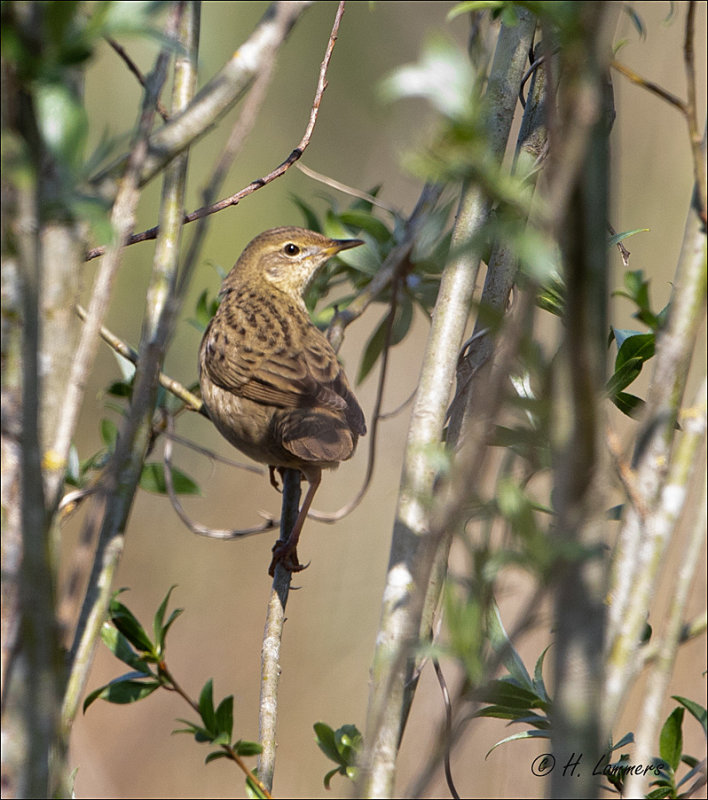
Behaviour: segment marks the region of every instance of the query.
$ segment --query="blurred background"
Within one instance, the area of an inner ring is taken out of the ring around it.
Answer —
[[[350,722],[364,730],[370,665],[376,632],[410,408],[381,426],[374,482],[358,510],[334,526],[308,522],[299,553],[311,566],[297,577],[289,600],[281,666],[279,745],[274,794],[293,797],[348,796],[351,785],[337,775],[328,794],[321,779],[332,766],[315,746],[312,724],[322,720],[335,728]],[[261,640],[270,581],[267,572],[275,531],[228,543],[200,538],[187,531],[165,498],[139,491],[134,505],[116,586],[130,587],[123,599],[146,625],[170,586],[176,584],[171,603],[185,609],[168,639],[168,664],[184,688],[195,697],[211,677],[217,699],[235,694],[235,737],[257,740]],[[412,210],[421,187],[401,166],[401,156],[425,140],[436,122],[427,105],[414,99],[384,106],[378,95],[379,82],[397,66],[417,60],[426,39],[437,32],[464,47],[469,30],[466,16],[446,23],[450,2],[349,2],[328,75],[329,84],[304,165],[364,191],[381,184],[381,199],[406,214]],[[614,74],[617,116],[612,135],[613,226],[617,231],[650,228],[625,242],[631,253],[630,267],[650,275],[653,306],[661,309],[668,300],[693,184],[686,127],[677,110]],[[194,716],[177,696],[159,692],[135,706],[111,706],[100,701],[76,721],[71,745],[77,797],[244,797],[241,772],[224,760],[204,766],[207,749],[186,736],[170,736],[178,717]],[[270,227],[304,223],[293,194],[324,211],[328,195],[345,207],[350,201],[293,169],[281,179],[213,218],[165,370],[187,386],[196,380],[200,334],[187,322],[203,289],[216,293],[220,281],[215,265],[227,272],[251,237]],[[223,186],[226,196],[279,164],[301,140],[337,4],[322,0],[305,13],[282,50],[269,96],[255,129]],[[550,785],[530,773],[532,760],[550,747],[534,742],[509,743],[484,758],[492,744],[512,732],[501,721],[483,720],[474,724],[453,757],[453,771],[462,796],[544,797]],[[260,509],[279,515],[280,499],[266,477],[219,464],[177,445],[174,463],[201,484],[203,497],[182,499],[190,516],[214,528],[247,527],[258,523]],[[621,12],[614,41],[627,40],[617,58],[642,75],[680,96],[686,96],[681,44],[687,3],[639,2],[632,5],[648,29],[644,40]],[[131,132],[141,89],[107,44],[89,69],[86,94],[95,142],[105,130]],[[264,2],[204,2],[199,79],[206,82],[248,36],[268,5]],[[404,794],[427,755],[444,710],[430,665],[423,674],[400,754],[397,795]],[[130,343],[137,343],[154,246],[149,242],[129,248],[119,275],[107,326]],[[121,377],[115,357],[104,346],[89,391],[76,444],[82,458],[100,448],[99,420],[118,416],[106,406],[105,386]],[[421,315],[407,339],[393,351],[383,411],[397,407],[414,389],[428,325]],[[363,481],[369,442],[363,438],[355,458],[325,476],[315,502],[318,510],[333,511],[348,501]],[[670,692],[705,704],[705,636],[681,649]],[[187,211],[200,206],[200,188],[237,115],[238,108],[192,149]],[[350,376],[356,375],[362,348],[386,309],[376,304],[349,329],[340,355]],[[510,570],[501,584],[498,599],[505,626],[511,629],[534,588],[530,578]],[[204,418],[182,414],[178,434],[226,456],[244,461]],[[515,643],[530,668],[550,640],[551,613],[541,608],[539,625]],[[89,691],[122,673],[121,664],[100,646],[89,684]],[[157,180],[144,191],[137,230],[155,225],[160,186]],[[641,679],[629,700],[617,738],[635,726],[643,691]],[[122,42],[144,71],[151,69],[154,47],[144,40]],[[697,723],[687,717],[685,751],[703,757],[705,743]],[[651,619],[656,628],[672,591],[670,558]],[[368,418],[373,404],[378,369],[354,390]],[[692,593],[689,618],[704,609],[707,575],[702,567]],[[628,300],[613,300],[613,325],[635,328]],[[699,121],[705,118],[705,38],[695,41],[701,73]],[[66,570],[82,522],[80,513],[66,526]],[[448,796],[441,771],[429,790],[429,797]],[[623,264],[613,250],[613,286],[621,286]],[[633,428],[618,416],[611,421],[629,442]],[[706,3],[700,3],[696,31],[706,31]],[[705,346],[695,359],[694,372],[705,370]],[[84,283],[90,288],[97,265],[88,263]],[[649,376],[642,375],[636,393],[645,392]]]

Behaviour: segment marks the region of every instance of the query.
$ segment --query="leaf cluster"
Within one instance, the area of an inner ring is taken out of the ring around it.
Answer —
[[[351,724],[344,725],[335,730],[325,723],[319,722],[313,726],[316,734],[316,743],[326,757],[339,765],[325,774],[324,781],[325,789],[330,789],[331,780],[337,773],[355,781],[358,776],[358,769],[355,762],[363,748],[362,736],[356,726]]]
[[[402,243],[405,232],[404,218],[389,210],[385,221],[376,213],[375,199],[381,187],[374,187],[369,193],[371,200],[357,199],[347,209],[339,210],[333,200],[321,218],[310,205],[300,198],[293,199],[303,215],[305,226],[333,238],[360,238],[366,243],[364,247],[343,251],[330,261],[314,280],[308,292],[306,303],[316,325],[322,329],[329,325],[337,312],[346,309],[359,294],[365,292],[394,248]],[[429,318],[438,293],[441,272],[447,260],[450,243],[450,204],[443,202],[433,210],[424,221],[408,258],[391,285],[377,295],[375,301],[394,308],[394,318],[391,325],[388,311],[375,328],[364,349],[356,379],[357,383],[364,380],[382,353],[386,339],[391,347],[404,340],[410,330],[416,306]],[[337,297],[315,311],[315,305],[331,293],[336,293]]]
[[[80,459],[76,447],[72,445],[68,466],[65,478],[66,483],[81,489],[87,487],[96,479],[96,475],[105,467],[116,448],[119,434],[118,426],[112,419],[105,417],[100,421],[99,432],[104,446],[85,459]],[[123,402],[130,401],[132,396],[135,373],[135,366],[117,353],[116,358],[123,373],[123,377],[117,381],[112,382],[105,390],[107,396]],[[143,490],[164,495],[168,493],[165,475],[165,465],[159,461],[145,462],[142,465],[139,485]],[[201,495],[201,490],[198,484],[183,471],[173,466],[170,470],[175,493],[186,495]],[[161,386],[158,385],[156,407],[158,420],[162,413],[174,413],[180,402]],[[125,408],[121,403],[107,402],[105,406],[121,415],[125,415]],[[156,437],[160,429],[158,424],[152,434]]]
[[[232,743],[234,719],[233,695],[228,696],[215,706],[213,695],[213,683],[210,678],[202,689],[198,703],[189,700],[168,669],[166,662],[166,638],[171,626],[184,610],[176,608],[165,618],[167,607],[174,585],[168,592],[154,616],[152,638],[130,610],[116,598],[124,589],[114,594],[109,607],[109,620],[102,626],[101,639],[117,659],[131,667],[131,671],[96,689],[87,696],[83,705],[84,713],[97,698],[116,704],[125,704],[144,699],[159,688],[177,692],[198,712],[200,720],[196,723],[180,718],[185,727],[173,732],[192,734],[198,743],[205,743],[218,748],[207,755],[205,763],[221,758],[247,757],[261,753],[261,746],[256,742],[239,739]]]

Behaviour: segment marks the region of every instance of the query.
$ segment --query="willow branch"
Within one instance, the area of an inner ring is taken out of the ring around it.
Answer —
[[[695,478],[703,474],[703,483],[700,497],[695,508],[695,520],[688,533],[688,542],[677,550],[684,555],[674,580],[674,589],[666,624],[658,651],[658,656],[652,668],[642,700],[642,708],[636,736],[636,750],[634,757],[638,763],[648,763],[654,751],[661,722],[660,715],[664,698],[668,689],[682,633],[685,609],[706,536],[706,477],[704,460],[703,469],[694,471]],[[671,531],[676,521],[673,496],[677,493],[687,493],[688,488],[686,470],[689,464],[695,464],[700,449],[705,453],[706,413],[706,381],[705,377],[689,412],[683,415],[685,422],[685,435],[678,449],[670,476],[663,494],[662,510],[663,524]],[[644,782],[639,775],[629,775],[625,792],[627,797],[645,797],[642,786]]]
[[[665,328],[658,337],[653,374],[643,421],[637,437],[633,463],[637,491],[641,493],[642,506],[629,508],[618,537],[612,563],[608,617],[607,670],[604,713],[609,726],[621,707],[621,703],[639,665],[637,654],[645,621],[646,611],[657,579],[662,557],[671,535],[669,531],[656,527],[656,515],[672,459],[676,426],[698,330],[704,317],[707,279],[706,238],[705,227],[695,209],[690,208]]]
[[[438,473],[430,456],[440,449],[446,409],[454,375],[456,356],[462,341],[481,253],[468,244],[486,222],[490,207],[489,201],[478,188],[467,183],[463,188],[451,245],[452,258],[444,270],[425,354],[424,363],[410,425],[382,610],[382,618],[372,670],[373,683],[370,697],[359,794],[366,797],[388,797],[393,795],[396,757],[414,688],[407,681],[414,669],[410,656],[419,636],[424,604],[432,562],[439,541],[430,535],[429,502]],[[535,24],[530,14],[522,10],[519,23],[513,30],[503,25],[489,82],[494,111],[489,122],[490,150],[501,160],[508,138],[519,85]]]

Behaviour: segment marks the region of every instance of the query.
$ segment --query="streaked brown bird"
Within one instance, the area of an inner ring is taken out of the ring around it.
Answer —
[[[337,240],[297,227],[280,227],[265,231],[250,242],[223,282],[220,293],[221,304],[206,330],[198,353],[202,398],[211,419],[224,437],[247,456],[270,467],[273,484],[273,468],[297,468],[310,484],[296,521],[286,541],[275,543],[269,572],[272,576],[278,562],[292,572],[301,570],[296,549],[302,528],[320,482],[322,468],[333,468],[353,455],[359,437],[367,433],[364,416],[331,345],[310,319],[302,296],[323,264],[340,251],[364,244],[358,239]]]

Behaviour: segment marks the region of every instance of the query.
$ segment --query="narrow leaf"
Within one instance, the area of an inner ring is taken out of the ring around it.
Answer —
[[[674,772],[679,766],[683,746],[682,735],[682,723],[685,709],[682,707],[678,707],[669,715],[662,728],[659,741],[661,758],[668,763]]]
[[[151,462],[143,465],[140,478],[139,484],[142,489],[155,493],[162,494],[167,494],[167,486],[164,473],[164,464],[157,462]],[[188,476],[177,468],[172,467],[171,470],[173,485],[176,494],[201,495],[200,487]]]

